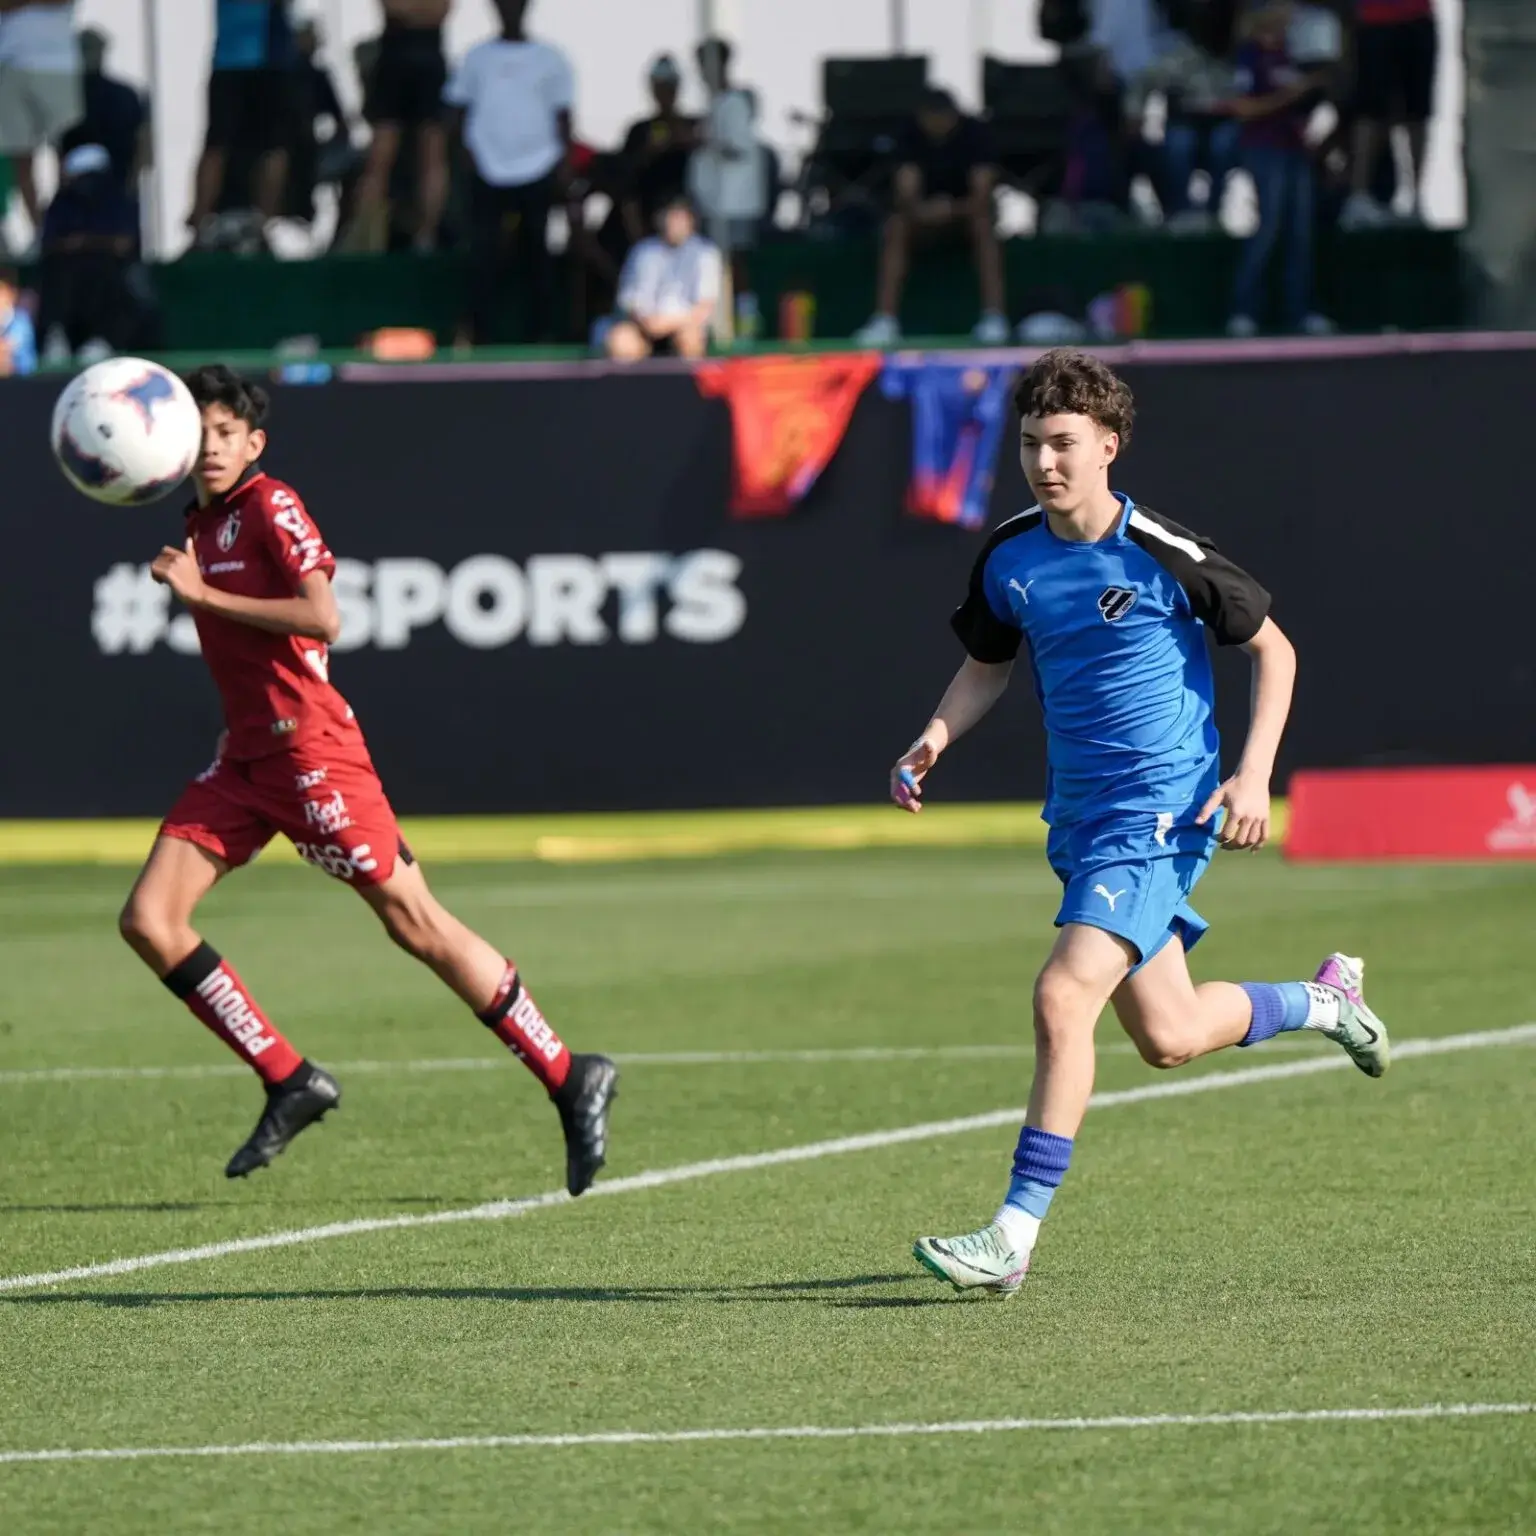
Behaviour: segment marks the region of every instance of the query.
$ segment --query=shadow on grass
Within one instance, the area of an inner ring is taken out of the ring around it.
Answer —
[[[49,1203],[0,1205],[0,1216],[16,1214],[154,1213],[196,1212],[216,1206],[232,1206],[242,1203],[235,1201],[212,1201],[208,1202],[135,1202],[113,1203]]]
[[[736,1286],[683,1285],[506,1287],[419,1287],[415,1286],[265,1291],[129,1292],[57,1292],[0,1297],[1,1304],[20,1306],[79,1304],[132,1309],[192,1303],[260,1303],[415,1300],[532,1303],[563,1302],[593,1303],[762,1302],[815,1302],[843,1306],[901,1305],[905,1299],[873,1297],[829,1300],[828,1294],[880,1285],[905,1284],[925,1278],[910,1274],[872,1274],[837,1278],[756,1283]]]

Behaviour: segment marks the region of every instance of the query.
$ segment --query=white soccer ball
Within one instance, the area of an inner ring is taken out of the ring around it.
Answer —
[[[143,505],[162,498],[184,481],[199,460],[202,440],[201,414],[184,382],[159,364],[132,358],[113,358],[91,367],[75,378],[59,397],[53,413],[51,435],[53,452],[66,479],[87,497],[113,505]]]

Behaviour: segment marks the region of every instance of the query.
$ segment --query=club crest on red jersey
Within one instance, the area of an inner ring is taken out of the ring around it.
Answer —
[[[220,551],[226,553],[232,550],[239,537],[241,522],[239,510],[232,510],[220,525],[216,534],[216,541]]]

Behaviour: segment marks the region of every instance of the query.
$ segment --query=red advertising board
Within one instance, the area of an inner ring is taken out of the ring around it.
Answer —
[[[1536,765],[1299,771],[1289,782],[1290,810],[1285,846],[1287,857],[1300,860],[1448,859],[1536,858]]]

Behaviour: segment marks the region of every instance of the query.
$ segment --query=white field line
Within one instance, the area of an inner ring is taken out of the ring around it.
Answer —
[[[390,1217],[356,1219],[123,1258],[56,1271],[0,1277],[0,1293],[33,1289],[252,1252],[379,1232],[475,1221],[503,1220],[570,1201],[564,1189],[518,1199],[493,1201],[470,1207]],[[609,1180],[595,1185],[583,1199],[613,1196],[729,1173],[744,1172],[1020,1123],[1026,1110],[1020,1106],[980,1114],[843,1137],[767,1151],[662,1168]],[[1345,1069],[1352,1065],[1341,1053],[1303,1060],[1154,1082],[1140,1087],[1094,1094],[1089,1107],[1103,1109]],[[1536,1041],[1536,1022],[1509,1028],[1403,1042],[1394,1049],[1397,1061]]]
[[[672,1066],[901,1061],[939,1059],[1012,1059],[1033,1057],[1032,1044],[979,1044],[942,1047],[891,1047],[885,1046],[767,1050],[683,1051],[642,1053],[613,1053],[613,1060],[624,1066]],[[62,1067],[0,1070],[0,1086],[99,1080],[116,1081],[250,1077],[251,1069],[241,1063],[160,1066]],[[518,1063],[508,1052],[495,1056],[398,1060],[361,1060],[323,1063],[339,1075],[501,1070]],[[1099,1054],[1135,1054],[1135,1046],[1119,1041],[1099,1045]]]
[[[989,1420],[825,1426],[714,1428],[665,1431],[613,1431],[579,1434],[518,1434],[387,1440],[331,1440],[94,1449],[74,1448],[0,1451],[0,1464],[253,1456],[375,1454],[408,1451],[445,1451],[686,1444],[702,1442],[874,1439],[1035,1431],[1070,1432],[1458,1419],[1527,1415],[1536,1412],[1536,1403],[1427,1404],[1393,1408],[1357,1408],[1062,1418],[1012,1418]]]

